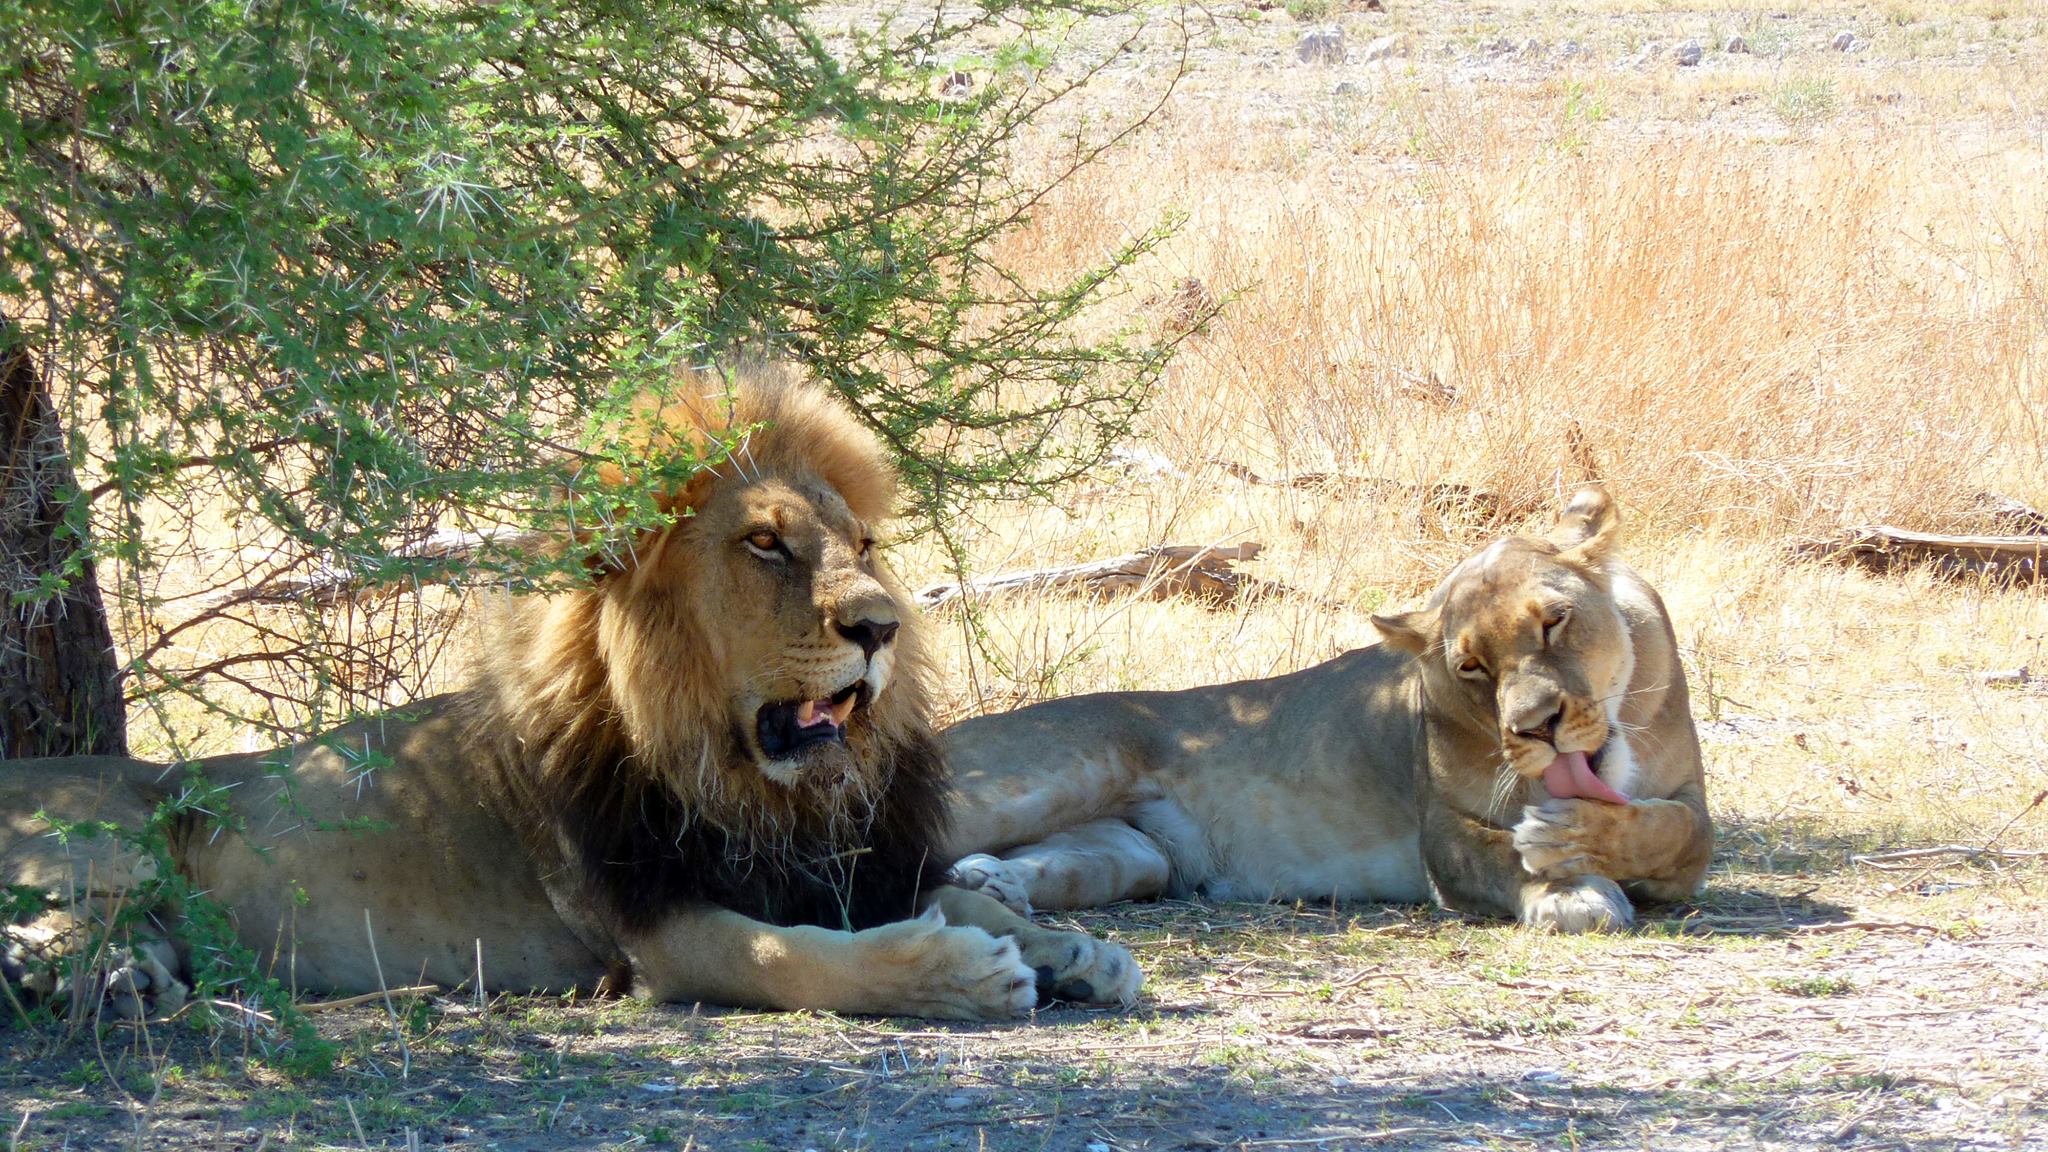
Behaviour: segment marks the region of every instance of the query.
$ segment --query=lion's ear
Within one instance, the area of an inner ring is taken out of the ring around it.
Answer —
[[[1590,564],[1601,559],[1618,544],[1620,536],[1620,517],[1615,505],[1604,489],[1590,486],[1576,493],[1566,508],[1549,539],[1560,548],[1560,559],[1579,564]]]
[[[1440,609],[1432,607],[1394,615],[1373,615],[1370,620],[1389,646],[1419,656],[1437,642],[1441,627]]]

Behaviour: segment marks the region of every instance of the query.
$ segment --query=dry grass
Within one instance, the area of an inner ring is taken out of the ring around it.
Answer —
[[[986,620],[988,661],[964,641],[954,655],[955,708],[965,713],[1073,691],[1181,685],[1286,671],[1372,639],[1365,612],[1412,599],[1475,541],[1548,514],[1571,484],[1598,475],[1621,497],[1632,555],[1671,601],[1703,718],[1745,725],[1745,740],[1716,746],[1715,791],[1733,819],[1809,816],[1871,836],[1956,836],[2015,815],[2045,779],[2040,698],[1982,684],[1981,673],[2043,663],[2044,595],[1790,564],[1786,539],[1865,522],[1981,530],[1974,503],[1988,489],[2048,505],[2048,162],[2038,134],[2048,86],[2003,61],[1970,68],[1873,57],[1926,21],[1992,40],[2011,19],[1935,5],[1906,22],[1854,20],[1871,56],[1723,57],[1697,69],[1613,66],[1647,36],[1702,35],[1671,24],[1769,19],[1741,8],[1601,26],[1575,61],[1439,60],[1436,43],[1465,35],[1434,11],[1345,17],[1355,43],[1390,28],[1414,41],[1409,58],[1329,70],[1280,65],[1296,26],[1272,21],[1236,25],[1233,54],[1197,67],[1169,121],[1133,151],[1066,188],[1014,246],[1013,264],[1049,276],[1168,210],[1187,220],[1133,311],[1164,323],[1176,284],[1192,277],[1230,301],[1223,318],[1182,359],[1149,416],[1145,443],[1174,473],[1110,475],[1060,508],[992,509],[969,533],[983,568],[1089,558],[1148,543],[1259,540],[1269,547],[1259,571],[1303,592],[1220,615],[1188,605],[1009,603]],[[1421,484],[1461,481],[1500,495],[1504,520],[1444,519],[1417,497],[1251,486],[1216,465],[1225,459],[1273,476],[1327,470]],[[1830,125],[1786,127],[1770,94],[1817,75],[1847,108]],[[1554,8],[1512,4],[1489,9],[1490,35],[1558,40]],[[1789,22],[1819,32],[1862,10],[1804,7]],[[1947,99],[1960,85],[2001,98],[1967,113]],[[2048,820],[2026,819],[2010,833],[2038,845]],[[1664,6],[1594,5],[1583,11],[1644,16]],[[2020,55],[2040,59],[2042,28],[2028,26]]]
[[[1296,591],[1217,612],[1188,604],[1017,599],[944,624],[949,717],[1090,689],[1174,687],[1293,670],[1373,639],[1368,612],[1411,602],[1466,548],[1547,511],[1591,471],[1609,480],[1629,516],[1629,553],[1670,602],[1693,686],[1722,846],[1705,898],[1632,937],[1568,941],[1409,910],[1135,906],[1082,921],[1131,942],[1150,977],[1147,1003],[1130,1015],[1054,1011],[1026,1029],[955,1029],[825,1018],[509,1002],[486,1014],[443,1000],[414,1025],[410,1083],[381,1014],[322,1015],[352,1047],[336,1077],[299,1087],[191,1051],[160,1108],[140,1118],[106,1107],[97,1064],[0,1063],[0,1109],[32,1114],[23,1147],[59,1147],[67,1131],[181,1146],[396,1146],[410,1133],[470,1146],[751,1148],[1659,1147],[2048,1149],[2048,971],[2039,948],[2048,872],[2024,859],[1960,854],[1872,864],[1858,856],[1938,843],[2048,850],[2048,696],[1982,679],[2022,665],[2048,677],[2048,594],[1791,562],[1786,539],[1862,520],[1964,528],[1986,488],[2048,508],[2048,12],[2040,0],[1878,5],[1734,1],[1690,10],[1651,0],[1439,5],[1391,3],[1385,16],[1325,6],[1356,47],[1383,33],[1406,38],[1406,55],[1321,69],[1292,62],[1297,23],[1282,9],[1155,9],[1159,27],[1092,111],[1135,105],[1172,67],[1177,12],[1191,27],[1190,73],[1165,122],[1049,201],[1009,256],[1024,273],[1051,277],[1167,211],[1186,214],[1179,238],[1100,324],[1171,323],[1176,285],[1195,277],[1229,306],[1171,373],[1137,444],[1171,468],[1112,470],[1053,505],[992,508],[959,527],[980,570],[1087,559],[1161,542],[1264,542],[1256,572]],[[1444,516],[1416,497],[1247,483],[1217,460],[1280,476],[1316,471],[1484,487],[1503,498],[1504,521]],[[912,542],[896,558],[912,582],[946,575],[935,549]],[[1694,36],[1710,48],[1699,69],[1678,69],[1667,47]],[[1550,45],[1541,59],[1482,47],[1501,39]],[[1867,42],[1856,54],[1825,48],[1846,27]],[[1754,55],[1714,50],[1739,31]]]

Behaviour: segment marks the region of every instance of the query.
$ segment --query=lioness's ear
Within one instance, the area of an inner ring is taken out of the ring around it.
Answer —
[[[1618,511],[1603,488],[1589,487],[1576,492],[1549,538],[1560,548],[1560,559],[1579,564],[1592,563],[1605,556],[1620,540],[1620,519]]]
[[[1390,647],[1416,655],[1422,654],[1438,641],[1441,624],[1440,610],[1432,607],[1394,615],[1373,615],[1370,620]]]

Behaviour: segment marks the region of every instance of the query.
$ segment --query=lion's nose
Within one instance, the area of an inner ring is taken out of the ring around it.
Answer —
[[[1516,725],[1512,730],[1516,735],[1526,739],[1554,743],[1557,727],[1562,715],[1561,703],[1540,720],[1533,723],[1523,722]]]
[[[860,646],[866,657],[871,659],[879,649],[890,642],[899,630],[899,622],[863,620],[852,623],[835,622],[835,628],[844,637]]]

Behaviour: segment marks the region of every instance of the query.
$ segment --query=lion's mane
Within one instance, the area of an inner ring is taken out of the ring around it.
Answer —
[[[628,930],[645,931],[680,905],[707,902],[776,924],[859,929],[915,915],[919,894],[943,883],[935,848],[943,831],[946,770],[928,722],[925,649],[907,593],[884,569],[877,574],[902,610],[895,674],[888,688],[852,720],[846,739],[856,765],[854,779],[776,784],[752,763],[728,713],[729,678],[724,671],[726,614],[702,593],[698,570],[710,542],[699,538],[688,512],[721,485],[773,474],[815,476],[837,491],[858,518],[871,523],[888,517],[895,497],[894,470],[880,444],[829,394],[756,374],[729,400],[723,393],[657,413],[663,434],[702,443],[732,430],[751,430],[741,448],[661,501],[674,522],[633,542],[624,559],[583,588],[513,602],[492,632],[481,681],[469,695],[469,733],[490,754],[495,782],[542,851],[563,856],[601,916]]]

